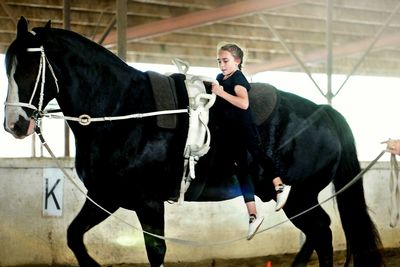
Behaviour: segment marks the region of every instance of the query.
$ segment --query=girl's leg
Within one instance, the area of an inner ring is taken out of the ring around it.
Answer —
[[[275,187],[283,184],[282,179],[279,177],[275,177],[272,181],[272,182]]]
[[[250,201],[245,203],[246,205],[249,216],[252,215],[256,215],[257,213],[255,202],[256,201]]]
[[[262,215],[257,217],[257,212],[254,195],[254,187],[250,176],[242,170],[239,170],[237,176],[241,190],[246,206],[249,216],[249,225],[247,239],[248,240],[252,239],[256,233],[262,223],[264,219]]]

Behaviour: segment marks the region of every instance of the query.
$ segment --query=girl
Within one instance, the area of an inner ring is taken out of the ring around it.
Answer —
[[[249,99],[248,92],[251,88],[247,80],[241,70],[243,59],[243,52],[241,48],[234,44],[225,44],[218,49],[218,56],[217,60],[221,73],[216,78],[219,84],[212,84],[212,92],[218,96],[215,106],[218,115],[217,119],[223,130],[223,136],[227,138],[232,138],[235,145],[235,152],[234,159],[237,166],[237,176],[246,205],[249,216],[249,226],[247,238],[249,240],[254,236],[264,219],[262,216],[258,217],[255,203],[253,183],[249,174],[249,162],[247,158],[247,151],[249,151],[253,158],[260,163],[264,170],[273,170],[272,164],[271,160],[267,158],[262,148],[260,138],[256,126],[253,121],[252,114],[249,104]],[[277,192],[277,202],[275,210],[280,210],[286,202],[291,187],[283,184],[281,178],[277,175],[272,181]]]

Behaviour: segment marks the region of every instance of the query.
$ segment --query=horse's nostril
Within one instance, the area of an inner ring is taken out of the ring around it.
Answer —
[[[15,123],[9,123],[8,126],[9,129],[12,130],[14,129],[15,125]]]

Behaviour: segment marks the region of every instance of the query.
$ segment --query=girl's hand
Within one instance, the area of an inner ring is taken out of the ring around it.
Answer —
[[[224,91],[223,87],[218,84],[214,83],[212,85],[211,91],[212,89],[212,93],[213,93],[218,96],[220,96]]]
[[[393,154],[400,155],[400,140],[393,140],[389,139],[389,140],[385,142],[383,142],[387,144],[387,146],[386,150],[391,153]]]

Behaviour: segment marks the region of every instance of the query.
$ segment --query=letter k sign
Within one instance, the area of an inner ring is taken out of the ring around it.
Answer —
[[[43,170],[43,216],[62,216],[63,198],[63,191],[64,177],[62,171],[58,169],[52,168],[47,168]]]

